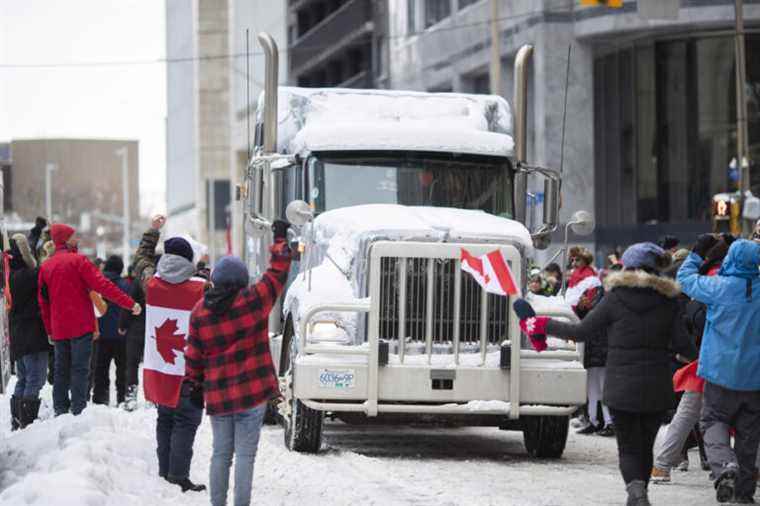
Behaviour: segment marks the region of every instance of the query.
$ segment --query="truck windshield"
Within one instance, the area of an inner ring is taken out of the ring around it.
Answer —
[[[308,196],[317,213],[343,207],[365,204],[398,204],[414,206],[427,206],[482,210],[495,215],[512,218],[512,174],[507,161],[494,157],[440,158],[424,156],[409,156],[402,159],[381,157],[312,156],[308,162]]]

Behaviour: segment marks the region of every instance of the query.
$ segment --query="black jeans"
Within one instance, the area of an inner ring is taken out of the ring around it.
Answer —
[[[128,388],[139,384],[139,364],[142,362],[145,342],[145,327],[132,324],[127,332],[126,341],[126,383]]]
[[[184,385],[177,408],[158,406],[158,416],[156,429],[157,441],[157,450],[159,465],[159,475],[166,478],[179,479],[189,478],[189,474],[193,452],[193,445],[195,436],[202,419],[203,409],[195,405],[191,400],[188,385]]]
[[[105,339],[101,337],[97,342],[95,349],[95,364],[93,382],[93,395],[92,399],[94,404],[108,404],[110,400],[110,366],[112,360],[115,363],[116,369],[116,377],[117,403],[122,403],[125,401],[126,389],[126,343],[124,339]]]
[[[618,447],[620,471],[626,484],[636,480],[641,480],[648,484],[653,463],[653,447],[661,423],[665,416],[665,412],[643,413],[629,412],[610,408],[614,423]]]

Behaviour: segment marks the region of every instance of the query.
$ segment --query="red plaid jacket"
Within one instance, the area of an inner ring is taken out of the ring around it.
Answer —
[[[269,348],[268,317],[277,299],[283,291],[291,260],[290,251],[286,242],[280,241],[271,247],[270,267],[256,284],[239,291],[229,311],[221,314],[210,311],[201,299],[191,313],[187,345],[185,350],[186,378],[197,384],[203,384],[206,407],[208,415],[223,415],[247,410],[278,394],[278,385]]]

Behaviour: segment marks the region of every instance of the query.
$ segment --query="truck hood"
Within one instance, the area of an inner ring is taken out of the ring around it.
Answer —
[[[341,208],[326,212],[317,217],[313,224],[317,242],[331,250],[340,247],[349,255],[353,256],[364,240],[382,237],[397,240],[413,240],[459,242],[505,241],[515,244],[529,254],[533,251],[531,236],[526,228],[518,222],[486,213],[482,211],[447,208],[385,204],[373,204]]]
[[[532,241],[528,230],[518,222],[479,211],[448,208],[405,206],[386,204],[376,204],[342,208],[326,212],[318,216],[311,225],[313,229],[304,231],[305,237],[313,233],[314,240],[312,266],[309,277],[303,273],[296,276],[287,292],[283,306],[284,313],[290,313],[296,323],[314,304],[356,302],[360,296],[358,282],[355,277],[356,259],[368,243],[377,240],[444,242],[488,242],[513,244],[529,255],[533,250]],[[355,329],[357,323],[356,314],[322,315],[335,318],[346,329]]]

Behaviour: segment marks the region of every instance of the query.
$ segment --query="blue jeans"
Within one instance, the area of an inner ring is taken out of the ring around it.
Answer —
[[[54,411],[56,416],[67,413],[70,409],[74,415],[80,414],[86,406],[88,394],[90,361],[92,352],[92,334],[87,334],[68,340],[54,341],[55,360],[53,394]]]
[[[227,496],[229,485],[229,477],[233,456],[235,456],[234,501],[235,506],[248,506],[251,502],[251,494],[254,466],[261,428],[266,410],[266,402],[245,411],[227,415],[210,416],[213,436],[213,450],[210,471],[210,497],[212,506],[221,506],[226,505]]]
[[[17,382],[15,386],[14,395],[20,398],[30,398],[35,399],[39,397],[39,393],[45,382],[47,373],[48,361],[48,352],[44,351],[25,355],[20,358],[16,361],[16,368]]]
[[[157,452],[159,464],[159,475],[165,478],[169,478],[178,480],[188,478],[193,454],[194,439],[198,428],[202,420],[203,409],[193,404],[188,394],[183,387],[183,392],[176,408],[172,408],[158,405],[158,415],[156,428],[157,444]]]

